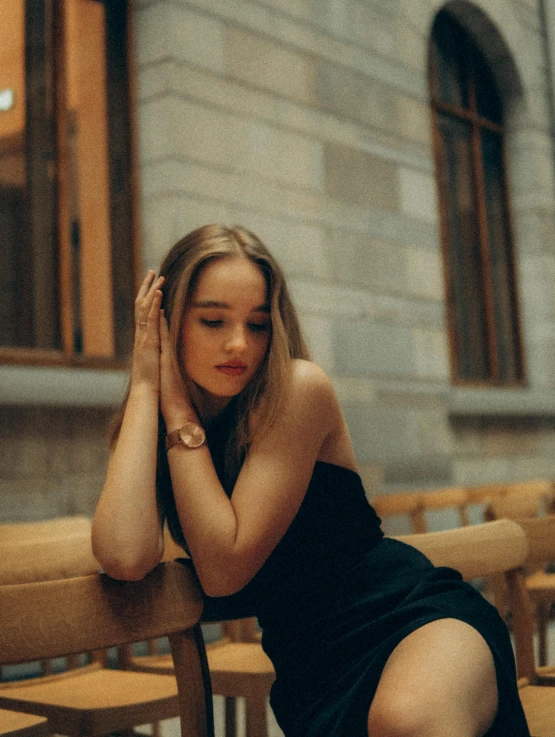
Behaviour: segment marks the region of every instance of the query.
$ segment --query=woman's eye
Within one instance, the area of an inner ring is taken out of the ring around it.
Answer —
[[[201,320],[201,324],[202,324],[207,327],[212,328],[217,328],[222,326],[223,324],[223,320],[211,320],[203,318]]]
[[[249,323],[248,328],[253,332],[257,333],[264,332],[268,331],[269,327],[269,323],[264,323],[260,324],[256,323]]]

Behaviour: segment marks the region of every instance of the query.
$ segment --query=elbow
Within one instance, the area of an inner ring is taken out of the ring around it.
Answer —
[[[93,553],[105,573],[112,578],[124,581],[137,581],[143,578],[160,562],[160,558],[133,557],[128,555],[116,554],[100,550],[93,543]]]
[[[105,573],[112,578],[123,581],[138,581],[144,578],[155,566],[143,566],[131,563],[131,564],[121,561],[109,561],[101,564]]]

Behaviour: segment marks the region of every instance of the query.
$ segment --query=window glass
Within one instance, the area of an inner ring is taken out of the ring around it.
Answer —
[[[480,52],[476,52],[473,56],[473,74],[475,82],[476,100],[476,106],[478,115],[500,125],[502,124],[503,118],[501,99],[499,95],[488,64]]]
[[[432,61],[434,68],[433,82],[434,86],[434,95],[445,104],[467,109],[469,105],[468,92],[469,88],[464,39],[458,26],[448,21],[444,14],[439,14],[434,25],[434,31],[432,39],[433,50]]]
[[[7,346],[57,349],[61,348],[57,237],[56,166],[56,135],[52,94],[54,68],[52,51],[53,23],[51,2],[36,0],[26,3],[0,0],[0,184],[0,344]]]
[[[453,379],[458,382],[475,382],[495,385],[523,383],[524,377],[515,270],[504,165],[504,145],[502,101],[489,65],[471,37],[447,11],[441,11],[434,22],[429,65],[442,236],[447,287],[447,297]]]
[[[503,205],[503,158],[502,139],[498,134],[485,130],[482,134],[482,154],[484,165],[485,197],[487,216],[489,257],[492,287],[494,295],[494,316],[500,379],[508,382],[518,380],[521,372],[517,325],[518,320],[514,279],[512,277],[514,267],[506,214]]]
[[[489,364],[487,352],[487,331],[485,298],[483,286],[483,267],[479,239],[479,225],[476,204],[476,194],[473,170],[471,128],[469,123],[442,115],[439,123],[442,147],[440,154],[443,162],[441,184],[445,199],[444,224],[448,256],[449,271],[448,275],[451,301],[451,312],[454,323],[458,375],[464,379],[486,379],[489,374]]]
[[[96,0],[0,0],[0,359],[35,360],[73,361],[120,362],[130,354],[133,336],[133,303],[136,259],[129,89],[127,3]],[[9,353],[9,349],[33,349],[20,353]]]

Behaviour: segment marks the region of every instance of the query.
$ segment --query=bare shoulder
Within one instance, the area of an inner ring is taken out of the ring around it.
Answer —
[[[337,413],[338,407],[337,399],[333,385],[330,379],[323,369],[311,361],[300,359],[294,359],[292,363],[290,391],[288,395],[288,403],[291,408],[302,409],[303,413],[307,413],[313,419],[330,419]]]

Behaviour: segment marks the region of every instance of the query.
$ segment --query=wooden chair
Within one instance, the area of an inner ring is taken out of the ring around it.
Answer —
[[[541,517],[552,508],[552,482],[540,481],[509,485],[505,493],[490,501],[485,511],[485,518],[490,520],[504,518],[516,520]],[[535,606],[538,637],[538,658],[540,666],[547,665],[547,642],[549,618],[550,611],[555,600],[555,573],[546,572],[545,567],[546,560],[534,570],[527,573],[526,582],[531,598]],[[498,589],[497,597],[501,600],[504,588],[498,580],[494,585]]]
[[[461,526],[467,526],[468,520],[467,507],[468,503],[466,491],[463,487],[447,487],[445,488],[392,493],[375,495],[371,499],[371,503],[378,515],[382,520],[386,518],[404,516],[409,519],[411,533],[419,534],[426,533],[429,527],[428,520],[428,513],[436,511],[453,509],[457,513],[458,521]]]
[[[81,688],[67,679],[61,680],[54,676],[37,687],[30,682],[0,690],[0,707],[46,716],[52,733],[79,735],[104,735],[116,731],[129,729],[137,724],[167,715],[167,702],[177,702],[177,710],[171,709],[172,715],[180,716],[183,737],[213,737],[211,697],[199,621],[202,610],[202,596],[190,572],[177,562],[160,565],[139,582],[119,582],[103,574],[34,583],[4,585],[0,587],[0,663],[13,664],[106,649],[137,641],[168,635],[175,664],[175,676],[150,676],[154,679],[176,682],[175,694],[161,698],[163,689],[153,681],[150,688],[144,679],[147,674],[114,672],[106,679],[97,671],[90,671]]]
[[[55,518],[32,522],[6,523],[0,524],[0,543],[13,542],[18,542],[24,540],[35,541],[69,535],[73,535],[82,532],[90,532],[91,527],[91,523],[90,519],[84,516],[76,515]]]
[[[0,709],[0,737],[48,737],[49,733],[48,728],[48,723],[46,718],[9,710]]]
[[[268,733],[267,701],[271,687],[275,679],[275,673],[272,663],[262,649],[255,618],[219,622],[222,632],[220,639],[207,644],[206,649],[213,694],[225,697],[225,737],[235,737],[237,729],[237,698],[245,698],[245,716],[247,737],[267,737]],[[148,655],[138,656],[128,655],[126,666],[134,670],[149,673],[173,674],[173,666],[170,655],[152,652]],[[185,556],[184,551],[176,545],[166,532],[164,558],[169,560]]]
[[[29,523],[0,524],[0,584],[21,583],[83,575],[96,572],[100,566],[92,554],[91,537],[91,521],[84,517],[68,517]],[[52,662],[46,661],[41,664],[42,675],[48,675],[51,671]],[[0,687],[4,677],[4,670],[0,664]]]
[[[108,653],[102,650],[96,650],[89,654],[90,662],[83,666],[81,658],[69,657],[67,671],[53,675],[50,668],[44,668],[39,677],[0,682],[0,707],[15,708],[9,705],[18,702],[17,710],[47,716],[54,732],[79,737],[86,734],[92,737],[114,731],[127,730],[138,725],[179,716],[179,701],[175,676],[128,672],[108,667]],[[41,581],[65,579],[98,571],[98,564],[91,553],[90,525],[76,532],[42,539],[0,544],[0,584],[9,585]]]
[[[537,560],[538,553],[529,553],[530,549],[534,550],[536,544],[520,525],[511,520],[504,519],[463,528],[419,535],[409,535],[398,538],[418,549],[430,558],[435,565],[452,567],[460,571],[466,580],[502,572],[506,576],[513,618],[519,691],[530,729],[532,737],[555,737],[555,689],[540,684],[534,666],[533,643],[533,628],[531,604],[525,584],[523,566]],[[550,553],[553,557],[555,545],[555,527],[535,535],[542,555],[546,553],[545,537],[551,535]],[[532,520],[535,524],[544,520]]]
[[[378,494],[371,497],[370,501],[374,509],[378,515],[383,521],[389,518],[398,517],[408,517],[411,532],[416,533],[421,533],[425,531],[425,520],[420,496],[418,492],[408,492],[397,492],[389,494]]]
[[[527,717],[532,737],[555,737],[555,692],[553,674],[553,668],[536,668],[534,656],[533,637],[534,628],[533,607],[526,581],[526,569],[555,559],[555,516],[523,519],[518,522],[526,535],[528,544],[528,554],[522,566],[518,569],[507,574],[507,581],[511,606],[521,700]]]
[[[542,568],[546,563],[555,560],[555,515],[550,515],[540,518],[523,518],[516,521],[524,530],[527,536],[529,544],[529,551],[526,561],[525,576],[524,580],[527,592],[532,604],[532,608],[537,620],[537,604],[543,595],[547,604],[552,604],[554,597],[553,588],[542,591],[534,586],[534,578],[536,574],[527,574],[530,568]],[[535,670],[535,682],[544,685],[555,685],[555,664],[547,664],[547,652],[540,650],[538,661],[539,665]],[[555,574],[543,574],[550,577],[555,576]],[[528,671],[525,675],[529,677]]]

